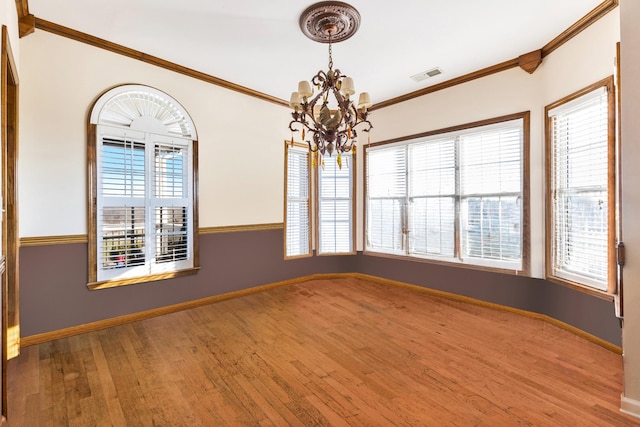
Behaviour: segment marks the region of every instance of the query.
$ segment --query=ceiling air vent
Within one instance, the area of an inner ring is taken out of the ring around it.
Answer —
[[[410,77],[415,81],[418,82],[429,78],[437,76],[443,73],[441,69],[438,67],[431,69],[417,74]]]

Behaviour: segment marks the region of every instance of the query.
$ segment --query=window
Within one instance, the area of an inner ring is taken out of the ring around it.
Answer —
[[[311,186],[310,177],[310,156],[308,148],[305,146],[285,144],[286,171],[285,180],[286,208],[285,213],[285,258],[311,256],[311,241],[310,190]]]
[[[286,169],[285,186],[286,207],[285,212],[285,258],[311,255],[312,248],[311,235],[311,209],[310,188],[315,187],[315,205],[317,214],[315,223],[316,249],[317,254],[351,254],[355,252],[354,202],[355,198],[355,154],[352,152],[323,157],[316,153],[310,153],[307,146],[285,142]],[[315,177],[314,185],[311,184],[312,170]],[[309,167],[309,160],[313,158],[311,167]]]
[[[161,92],[144,86],[130,85],[116,88],[106,93],[95,103],[90,120],[89,172],[90,210],[89,256],[90,262],[89,287],[93,289],[167,278],[195,272],[198,266],[197,247],[197,219],[195,179],[197,143],[193,134],[193,124],[177,102]]]
[[[546,108],[547,124],[546,142],[547,158],[547,275],[550,279],[604,291],[613,291],[615,279],[615,261],[614,257],[615,231],[614,215],[615,203],[615,145],[614,136],[615,129],[613,79],[608,78],[551,105]]]
[[[515,115],[412,137],[400,142],[376,144],[367,150],[366,249],[368,251],[518,271],[528,271],[526,216],[528,212],[528,192],[525,185],[527,166],[529,113]]]
[[[321,165],[318,170],[318,254],[325,254],[354,253],[354,233],[355,229],[353,225],[354,211],[354,177],[355,165],[353,161],[355,157],[350,152],[327,157],[321,161]]]

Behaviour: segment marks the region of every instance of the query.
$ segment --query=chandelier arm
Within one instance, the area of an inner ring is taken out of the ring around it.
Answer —
[[[293,124],[296,123],[300,123],[300,122],[296,120],[292,120],[289,124],[289,129],[293,132],[297,132],[300,130],[298,129],[293,128]]]
[[[289,129],[294,132],[297,132],[301,130],[293,128],[293,124],[296,123],[302,125],[305,129],[313,134],[317,133],[317,130],[313,127],[309,125],[307,121],[296,120],[292,120],[289,125]]]
[[[317,132],[317,130],[313,127],[309,125],[307,121],[295,120],[294,118],[289,124],[289,129],[293,132],[299,132],[300,130],[293,127],[294,124],[299,124],[307,131],[311,132],[312,134]]]
[[[316,86],[316,87],[320,86],[324,88],[329,80],[330,80],[328,74],[326,73],[322,70],[320,70],[311,80],[312,85]]]
[[[373,127],[369,120],[364,120],[360,122],[359,125],[362,124],[366,124],[369,126],[366,128],[362,129],[362,131],[366,132],[370,132]]]
[[[319,151],[319,146],[315,145],[316,146],[312,145],[310,141],[307,141],[307,143],[309,147],[309,151],[313,153],[315,153]]]

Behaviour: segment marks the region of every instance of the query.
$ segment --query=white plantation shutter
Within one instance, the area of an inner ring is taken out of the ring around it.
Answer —
[[[189,145],[185,141],[173,138],[154,136],[153,153],[153,169],[154,197],[149,201],[153,209],[150,223],[154,224],[154,246],[155,264],[151,270],[159,272],[189,266],[183,262],[191,258],[191,249],[188,237],[191,233],[189,220],[192,210],[192,200],[190,192],[191,184],[188,172],[190,167]]]
[[[103,126],[99,135],[97,163],[98,169],[97,227],[98,233],[98,280],[122,279],[188,268],[192,266],[192,214],[191,141],[140,132],[129,131]]]
[[[98,269],[104,272],[103,276],[115,276],[120,273],[120,269],[135,270],[141,275],[144,268],[146,249],[146,227],[145,223],[146,213],[145,196],[146,192],[145,179],[146,170],[145,165],[144,134],[131,132],[123,134],[116,131],[111,135],[103,136],[98,152],[99,166],[98,186],[100,193],[97,223],[98,235]],[[112,271],[119,268],[118,273]]]
[[[367,178],[366,249],[378,252],[396,254],[404,253],[404,236],[403,232],[405,220],[404,215],[406,206],[407,182],[406,145],[367,150]]]
[[[522,181],[522,154],[523,138],[521,121],[515,121],[464,134],[459,136],[460,162],[461,232],[461,259],[477,258],[476,263],[491,265],[495,261],[501,261],[506,268],[509,261],[515,263],[511,268],[519,269],[522,252],[522,205],[521,201]]]
[[[318,254],[354,253],[354,228],[353,224],[354,210],[354,157],[349,153],[342,153],[341,155],[325,156],[323,167],[318,165]]]
[[[514,270],[523,269],[523,191],[524,119],[517,118],[435,135],[417,140],[369,148],[367,152],[367,211],[366,250],[412,256]]]
[[[553,275],[604,290],[608,288],[608,242],[610,218],[608,202],[610,189],[608,177],[609,171],[608,94],[605,86],[593,91],[548,111],[551,143],[550,179],[551,231],[551,258]]]
[[[285,148],[287,171],[285,183],[286,206],[285,215],[285,257],[307,256],[311,254],[310,223],[310,175],[309,152],[307,148],[291,147],[287,144]]]

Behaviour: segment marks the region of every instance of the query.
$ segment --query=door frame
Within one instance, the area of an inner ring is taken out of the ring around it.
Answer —
[[[0,260],[1,281],[2,287],[1,298],[2,324],[1,391],[0,408],[3,421],[7,418],[7,362],[9,358],[18,356],[20,348],[19,296],[19,248],[17,172],[18,154],[18,74],[10,43],[7,27],[3,24],[2,31],[0,70],[1,77],[0,88],[1,135],[2,179],[1,191],[2,195],[2,256]]]

